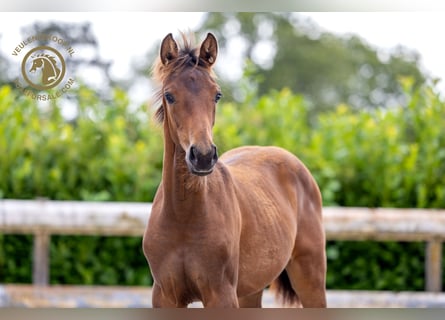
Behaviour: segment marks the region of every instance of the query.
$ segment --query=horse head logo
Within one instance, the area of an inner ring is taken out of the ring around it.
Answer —
[[[55,87],[64,77],[66,67],[65,62],[61,54],[53,48],[48,46],[39,46],[29,51],[24,58],[22,62],[22,74],[27,83],[32,87],[39,90],[46,90]]]
[[[29,72],[36,72],[37,69],[40,69],[42,74],[42,84],[45,86],[50,86],[59,79],[61,72],[60,68],[57,67],[57,62],[54,56],[47,54],[42,53],[35,56],[31,56],[32,60],[32,66]]]

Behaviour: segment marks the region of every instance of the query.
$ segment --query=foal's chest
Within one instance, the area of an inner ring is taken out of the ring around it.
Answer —
[[[190,237],[184,236],[180,241],[177,236],[171,236],[163,235],[146,239],[154,245],[148,245],[147,256],[155,283],[160,286],[164,294],[169,297],[174,303],[181,302],[189,302],[200,299],[201,293],[211,284],[216,284],[228,276],[233,280],[238,264],[238,257],[231,247],[230,242],[224,241],[218,237],[207,237],[206,239],[199,237]]]

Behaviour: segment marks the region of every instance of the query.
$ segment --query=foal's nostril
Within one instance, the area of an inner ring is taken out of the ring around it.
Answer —
[[[218,159],[218,155],[216,146],[213,145],[212,148],[213,155],[212,158],[213,162],[216,163]]]
[[[196,155],[196,148],[193,146],[191,146],[190,151],[190,161],[196,160],[197,156]]]
[[[199,155],[198,154],[198,153],[195,147],[193,146],[192,145],[190,149],[189,160],[193,163],[195,163],[199,160],[197,160]]]

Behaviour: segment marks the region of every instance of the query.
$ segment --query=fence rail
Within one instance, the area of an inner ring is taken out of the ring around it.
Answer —
[[[34,234],[33,263],[33,283],[39,285],[47,285],[49,278],[49,248],[51,235],[77,235],[142,236],[151,210],[151,203],[102,202],[29,200],[0,200],[0,232],[11,234]],[[445,240],[445,210],[403,209],[377,208],[324,207],[323,212],[326,235],[328,240],[342,240],[361,241],[365,240],[386,241],[390,240],[399,241],[421,241],[426,242],[426,259],[425,264],[426,284],[425,291],[440,292],[442,288],[442,244]]]

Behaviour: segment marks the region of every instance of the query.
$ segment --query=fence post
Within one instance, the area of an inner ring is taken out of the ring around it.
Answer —
[[[33,284],[36,285],[45,286],[49,284],[49,253],[50,235],[44,231],[40,231],[34,234],[33,251]]]
[[[438,240],[434,240],[427,242],[426,247],[425,275],[426,285],[425,290],[431,292],[441,292],[442,288],[442,242]]]

